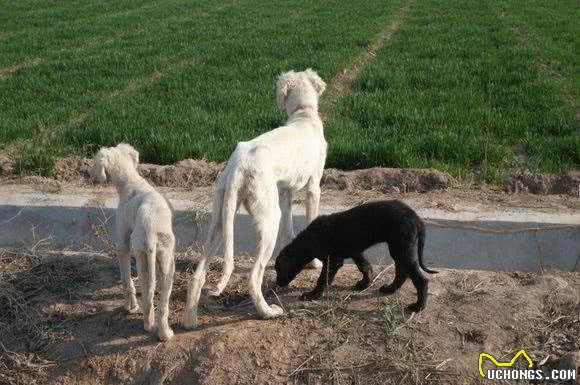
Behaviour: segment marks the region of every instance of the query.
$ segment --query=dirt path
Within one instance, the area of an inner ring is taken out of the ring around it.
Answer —
[[[415,291],[408,282],[396,296],[385,297],[378,294],[377,287],[393,278],[393,267],[375,267],[381,275],[369,290],[360,294],[350,289],[360,276],[350,265],[340,271],[334,286],[323,301],[305,303],[298,300],[299,294],[313,287],[318,273],[311,271],[302,273],[290,287],[276,294],[270,289],[276,273],[268,268],[265,280],[265,292],[270,303],[281,303],[286,312],[286,317],[267,321],[257,319],[246,290],[249,261],[239,259],[235,274],[222,297],[215,300],[203,299],[200,316],[200,327],[193,331],[184,331],[178,327],[178,317],[184,305],[189,260],[179,259],[171,307],[171,324],[176,332],[175,340],[161,344],[143,331],[140,315],[128,315],[121,309],[122,297],[116,262],[107,256],[15,253],[3,251],[0,255],[0,338],[4,351],[0,357],[0,383],[17,385],[46,384],[198,384],[217,385],[240,384],[376,384],[483,383],[478,374],[477,357],[482,350],[504,359],[523,347],[537,364],[545,359],[544,367],[558,367],[561,357],[578,349],[580,273],[548,273],[544,275],[446,270],[431,278],[429,305],[425,312],[413,315],[406,314],[403,307],[415,300]],[[214,285],[218,279],[217,266],[212,266],[207,285]]]

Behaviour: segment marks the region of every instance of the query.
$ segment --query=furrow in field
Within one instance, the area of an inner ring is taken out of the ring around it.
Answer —
[[[193,64],[192,60],[181,60],[173,64],[168,65],[164,70],[155,70],[147,76],[135,78],[128,81],[124,87],[108,92],[104,92],[95,105],[87,106],[72,113],[69,117],[62,122],[55,125],[51,125],[40,128],[36,136],[40,141],[35,141],[31,139],[23,140],[17,142],[17,147],[10,145],[3,153],[10,163],[10,167],[14,167],[14,164],[28,161],[32,159],[25,159],[32,153],[33,158],[37,152],[31,151],[32,147],[44,149],[54,146],[54,142],[68,130],[82,127],[96,110],[98,105],[108,103],[117,98],[128,97],[139,92],[144,88],[158,83],[162,78],[170,73],[181,70]]]
[[[7,79],[20,70],[31,67],[37,66],[43,62],[42,58],[37,57],[22,62],[9,67],[3,68],[0,69],[0,82]]]
[[[192,64],[192,60],[182,60],[168,66],[162,70],[155,70],[147,76],[129,80],[122,89],[116,89],[107,94],[103,95],[99,104],[108,102],[113,99],[120,97],[126,97],[137,93],[145,87],[153,85],[157,83],[165,76],[169,73],[185,68],[188,65]],[[50,139],[55,137],[62,130],[69,127],[78,127],[87,120],[90,115],[94,110],[94,107],[90,107],[81,110],[72,115],[70,119],[64,123],[46,129],[48,135],[46,137]]]
[[[516,17],[505,10],[496,10],[498,18],[507,26],[518,39],[521,44],[530,50],[533,54],[534,62],[539,74],[546,77],[550,82],[558,85],[559,90],[562,101],[570,106],[574,109],[576,121],[580,121],[580,104],[574,92],[572,83],[566,75],[562,71],[560,62],[551,56],[542,49],[545,44],[539,41],[543,36],[539,36],[522,23],[518,21]]]
[[[577,139],[572,135],[576,127],[572,109],[560,100],[561,87],[542,73],[536,65],[534,51],[522,44],[498,16],[496,2],[427,0],[414,3],[406,14],[405,20],[391,39],[361,71],[352,84],[353,91],[337,100],[325,126],[326,139],[331,143],[327,165],[339,168],[384,167],[433,167],[461,177],[500,181],[512,168],[548,172],[562,172],[577,164]],[[527,155],[522,159],[513,155],[514,145]],[[569,60],[564,54],[560,54],[566,64]]]
[[[323,118],[330,114],[332,109],[336,103],[338,99],[351,93],[351,88],[352,84],[366,65],[375,58],[376,52],[389,42],[404,20],[405,16],[409,9],[411,3],[407,3],[400,7],[393,15],[390,22],[385,29],[381,31],[371,43],[358,55],[349,68],[342,69],[330,82],[327,93],[324,98],[322,112],[323,110]]]

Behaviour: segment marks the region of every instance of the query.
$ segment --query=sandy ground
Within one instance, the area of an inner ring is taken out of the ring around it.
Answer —
[[[4,251],[0,253],[0,338],[3,352],[0,358],[0,383],[17,385],[52,384],[205,384],[478,384],[484,382],[478,374],[478,355],[484,351],[507,361],[519,349],[526,349],[536,363],[548,368],[561,367],[564,357],[580,349],[580,273],[547,272],[543,274],[486,272],[446,270],[431,276],[429,305],[426,310],[418,314],[407,314],[404,307],[415,300],[415,290],[408,281],[396,295],[385,297],[377,292],[378,287],[393,278],[393,266],[376,266],[377,278],[372,287],[362,293],[350,290],[360,275],[352,265],[345,266],[339,273],[333,287],[322,301],[302,302],[297,297],[314,286],[318,271],[304,271],[288,288],[276,293],[272,290],[275,273],[271,267],[267,272],[263,288],[269,302],[282,304],[286,316],[273,320],[259,320],[248,298],[246,283],[250,264],[248,258],[237,258],[236,272],[224,294],[219,299],[202,299],[199,328],[191,331],[180,329],[178,318],[184,305],[186,286],[194,256],[180,255],[171,305],[171,324],[176,333],[174,340],[162,344],[143,330],[141,316],[126,314],[122,308],[121,286],[115,260],[107,255],[77,254],[32,250]],[[219,264],[214,263],[205,286],[210,288],[218,279]]]
[[[143,330],[141,316],[126,314],[122,309],[121,285],[115,259],[109,255],[28,249],[24,250],[0,250],[0,384],[21,385],[50,384],[208,384],[475,384],[484,383],[478,373],[478,355],[484,351],[502,360],[509,360],[518,349],[526,349],[536,364],[546,368],[564,367],[571,354],[580,354],[580,273],[545,272],[541,274],[445,270],[431,277],[429,305],[424,312],[412,315],[405,312],[405,306],[415,301],[415,290],[409,282],[396,295],[385,297],[377,292],[378,287],[393,278],[393,267],[375,266],[379,276],[371,288],[361,294],[350,289],[360,277],[353,265],[344,266],[324,300],[306,303],[297,299],[300,294],[314,286],[318,272],[306,271],[287,289],[277,292],[272,289],[275,273],[271,267],[267,272],[263,289],[269,302],[282,304],[286,316],[273,320],[259,320],[248,297],[246,282],[251,261],[248,257],[237,258],[236,272],[224,294],[218,299],[203,298],[200,314],[200,327],[192,331],[181,330],[178,318],[184,305],[186,285],[196,255],[180,255],[171,306],[171,323],[176,333],[175,340],[162,344]],[[422,193],[387,193],[375,190],[344,190],[322,189],[322,207],[348,207],[374,199],[401,199],[416,208],[434,208],[451,211],[531,209],[542,212],[578,213],[580,200],[570,195],[507,194],[495,187],[462,185],[447,190]],[[0,194],[44,193],[49,194],[89,194],[98,199],[117,195],[112,188],[30,177],[1,180]],[[213,189],[204,186],[189,188],[159,187],[169,198],[190,200],[194,206],[209,206]],[[219,266],[216,262],[209,274],[207,287],[217,283]],[[303,203],[303,194],[297,194],[295,204]]]
[[[566,194],[555,195],[540,195],[528,193],[507,194],[499,188],[492,186],[475,186],[462,185],[442,191],[397,193],[387,193],[376,190],[344,190],[322,189],[321,202],[321,207],[349,207],[363,203],[367,201],[381,199],[400,199],[416,209],[423,208],[431,208],[451,211],[510,211],[516,209],[528,209],[541,212],[552,213],[576,213],[580,211],[580,199]],[[4,195],[38,193],[64,195],[91,195],[98,199],[114,198],[118,195],[113,187],[108,186],[68,183],[61,182],[51,179],[36,177],[25,177],[27,178],[5,179],[0,181],[0,195]],[[192,206],[203,207],[211,207],[213,187],[201,187],[186,188],[158,187],[160,191],[170,199],[176,199],[190,201]],[[303,204],[305,195],[303,191],[294,196],[294,204]]]

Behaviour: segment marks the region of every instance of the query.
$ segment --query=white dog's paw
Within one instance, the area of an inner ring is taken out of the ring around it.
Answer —
[[[320,269],[323,265],[321,261],[317,259],[313,259],[308,265],[307,263],[306,269]]]
[[[219,288],[215,288],[217,289],[207,291],[207,295],[210,297],[218,297],[222,294],[223,290],[224,289],[220,290]]]
[[[197,315],[195,313],[191,312],[185,312],[183,319],[181,323],[182,327],[186,329],[193,329],[197,327],[198,325]]]
[[[134,314],[139,312],[140,311],[140,307],[137,303],[133,304],[129,303],[127,303],[124,305],[124,309],[130,314]]]
[[[269,306],[270,308],[267,313],[262,317],[266,319],[274,318],[278,317],[284,314],[284,312],[282,308],[274,304]]]
[[[149,322],[145,321],[144,324],[144,330],[148,332],[154,332],[156,328],[156,326],[154,322]]]
[[[167,327],[163,329],[160,328],[158,333],[158,337],[160,341],[168,341],[172,339],[174,335],[174,333],[171,328]]]
[[[133,295],[129,294],[126,296],[124,308],[128,313],[133,314],[134,314],[140,311],[140,307],[136,297]]]

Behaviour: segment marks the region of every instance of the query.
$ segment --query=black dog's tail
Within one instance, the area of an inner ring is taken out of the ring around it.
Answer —
[[[431,274],[436,274],[439,272],[428,268],[424,265],[423,258],[423,252],[425,240],[425,226],[422,221],[419,220],[418,223],[417,227],[418,233],[418,258],[419,264],[423,270]]]

